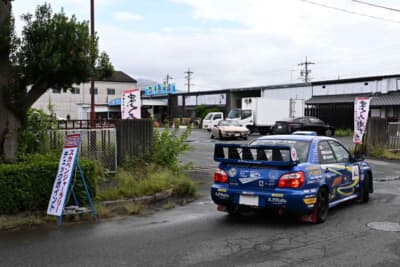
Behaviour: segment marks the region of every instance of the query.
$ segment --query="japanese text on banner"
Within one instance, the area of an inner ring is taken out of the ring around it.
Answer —
[[[121,118],[124,119],[140,119],[141,117],[141,103],[140,90],[138,89],[129,89],[131,90],[127,90],[123,91],[122,97],[121,110]]]
[[[370,98],[366,97],[356,97],[354,105],[354,131],[353,142],[356,144],[362,144],[362,142],[363,136],[366,130],[368,119],[370,102]]]

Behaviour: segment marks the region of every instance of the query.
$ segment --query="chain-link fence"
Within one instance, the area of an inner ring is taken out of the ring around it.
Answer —
[[[81,133],[81,138],[80,155],[89,159],[99,161],[107,172],[115,172],[117,168],[117,151],[116,128],[104,128],[102,129],[86,129],[64,130],[55,130],[50,132],[50,143],[52,149],[61,149],[63,145],[64,139],[67,134],[76,133]]]

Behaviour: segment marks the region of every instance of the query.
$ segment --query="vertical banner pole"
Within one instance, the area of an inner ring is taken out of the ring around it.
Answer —
[[[78,168],[80,172],[81,177],[85,190],[87,194],[88,200],[91,208],[92,214],[95,220],[96,222],[97,220],[97,218],[95,209],[94,204],[91,197],[87,184],[84,177],[83,172],[79,163],[78,159],[76,159]]]

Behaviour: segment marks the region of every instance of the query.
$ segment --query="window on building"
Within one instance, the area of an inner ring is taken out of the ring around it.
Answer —
[[[80,88],[76,87],[72,87],[74,88],[71,88],[71,93],[74,94],[80,94]]]
[[[107,95],[115,95],[115,89],[111,88],[107,88]]]
[[[60,94],[61,93],[61,89],[52,89],[52,93],[55,94]]]
[[[93,91],[94,89],[94,94],[97,95],[98,93],[98,88],[94,88]]]

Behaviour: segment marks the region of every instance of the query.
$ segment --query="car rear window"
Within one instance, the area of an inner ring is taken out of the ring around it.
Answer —
[[[306,162],[307,160],[310,146],[310,142],[309,141],[289,140],[282,140],[276,139],[278,140],[267,139],[263,139],[265,140],[259,139],[261,140],[255,140],[250,144],[253,145],[282,145],[286,146],[288,145],[295,148],[300,162]]]

